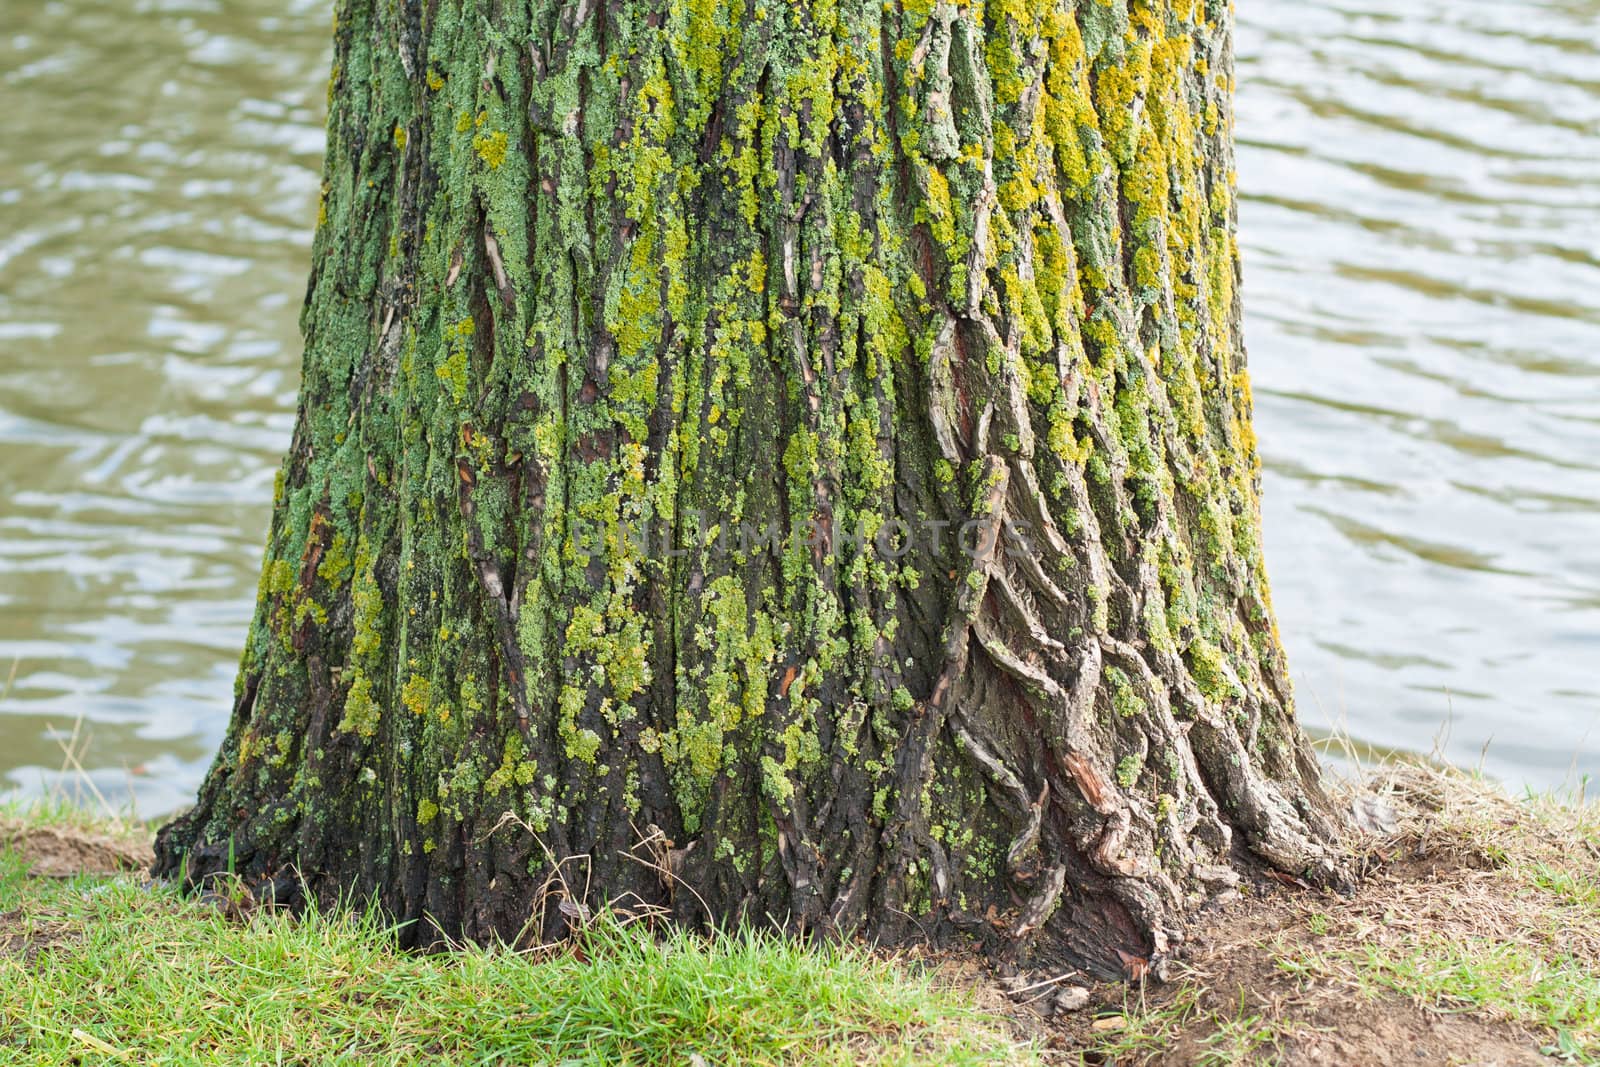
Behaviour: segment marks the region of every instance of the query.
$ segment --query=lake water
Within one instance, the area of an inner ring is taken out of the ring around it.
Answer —
[[[1265,463],[1267,543],[1276,601],[1309,727],[1340,730],[1377,751],[1434,749],[1519,784],[1548,787],[1600,769],[1600,60],[1598,0],[1411,0],[1396,11],[1384,0],[1239,0],[1239,136],[1248,331]],[[329,22],[328,0],[0,0],[0,643],[0,791],[50,789],[71,745],[104,795],[158,815],[186,801],[226,727],[233,675],[254,595],[273,472],[292,428],[298,361],[297,320],[319,178]]]

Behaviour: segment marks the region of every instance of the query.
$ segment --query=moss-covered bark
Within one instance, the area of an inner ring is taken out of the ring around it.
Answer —
[[[757,0],[341,0],[330,98],[329,153],[307,304],[302,412],[282,478],[231,730],[193,811],[162,832],[159,867],[197,880],[231,866],[251,879],[377,896],[417,937],[548,937],[563,920],[539,892],[557,866],[593,903],[632,894],[694,921],[784,921],[794,928],[940,936],[964,930],[998,950],[1135,973],[1179,941],[1185,914],[1254,863],[1326,878],[1335,819],[1294,718],[1258,544],[1257,461],[1239,325],[1231,132],[1231,11],[1201,0],[823,0],[805,5]]]

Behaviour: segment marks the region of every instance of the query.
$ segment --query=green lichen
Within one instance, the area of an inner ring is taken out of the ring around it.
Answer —
[[[1136,785],[1144,765],[1144,758],[1139,755],[1129,755],[1119,762],[1116,769],[1116,781],[1125,789],[1131,789]]]
[[[495,130],[474,136],[473,147],[480,159],[491,169],[498,169],[505,162],[508,150],[508,137],[504,131]]]

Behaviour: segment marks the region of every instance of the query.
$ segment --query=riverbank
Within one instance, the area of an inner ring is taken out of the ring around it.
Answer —
[[[576,944],[533,956],[473,950],[421,958],[394,952],[374,919],[315,915],[296,920],[252,908],[246,899],[194,902],[144,882],[148,831],[99,823],[67,810],[0,813],[0,1059],[16,1064],[240,1062],[371,1063],[1183,1063],[1187,1064],[1600,1063],[1600,811],[1544,798],[1512,801],[1496,787],[1453,772],[1406,766],[1383,772],[1360,797],[1363,885],[1348,898],[1284,882],[1255,886],[1205,917],[1178,972],[1143,989],[1082,983],[1073,975],[997,975],[975,962],[800,946],[763,938],[656,938],[638,926],[600,918]]]

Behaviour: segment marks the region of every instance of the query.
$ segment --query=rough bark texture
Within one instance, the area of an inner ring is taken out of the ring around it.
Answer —
[[[300,423],[284,468],[230,733],[192,811],[161,832],[158,869],[197,881],[230,867],[252,881],[377,897],[417,940],[550,937],[576,909],[533,908],[556,866],[589,905],[626,896],[671,907],[683,921],[756,922],[895,938],[968,933],[996,951],[1135,975],[1172,949],[1191,910],[1254,865],[1322,879],[1337,875],[1335,816],[1294,716],[1258,544],[1258,466],[1239,326],[1229,7],[1214,0],[817,0],[341,0],[330,94],[329,153],[308,298]]]

